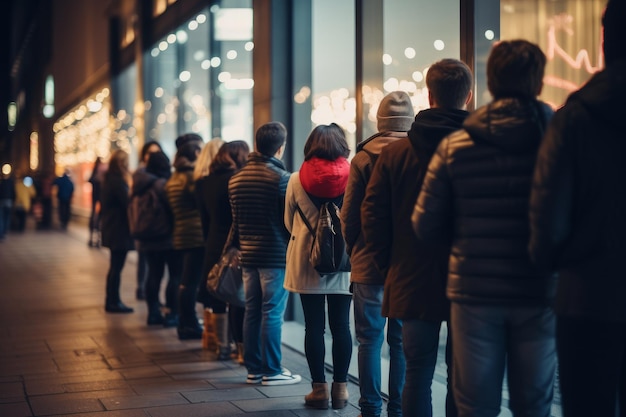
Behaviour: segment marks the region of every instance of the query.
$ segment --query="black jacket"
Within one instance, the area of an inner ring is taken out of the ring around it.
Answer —
[[[361,210],[361,220],[366,247],[377,267],[386,278],[382,311],[384,316],[403,319],[415,318],[434,321],[448,320],[449,315],[449,304],[445,297],[445,286],[448,248],[424,244],[418,241],[411,228],[411,214],[429,161],[439,142],[448,134],[460,128],[463,121],[469,114],[465,111],[433,108],[419,112],[409,132],[409,138],[398,140],[385,146],[378,158],[367,187]]]
[[[263,155],[257,152],[253,152],[249,155],[247,165],[231,178],[229,182],[229,196],[233,212],[233,221],[236,233],[235,238],[241,250],[241,263],[243,267],[262,268],[285,268],[286,260],[286,251],[289,235],[284,225],[285,194],[290,175],[286,170],[282,162],[276,158]]]
[[[626,165],[623,160],[626,153],[626,137],[624,126],[626,111],[626,60],[610,66],[596,75],[582,88],[569,97],[564,107],[557,112],[548,130],[540,151],[534,176],[531,204],[531,256],[540,266],[560,272],[555,307],[557,314],[581,316],[626,322],[626,278],[623,271],[626,248]]]
[[[201,178],[196,181],[196,194],[198,201],[198,208],[200,212],[202,223],[203,233],[205,240],[205,252],[203,270],[203,276],[206,276],[210,270],[219,260],[231,226],[232,220],[231,208],[228,196],[228,184],[235,171],[231,169],[217,171]]]
[[[442,141],[432,159],[413,214],[413,225],[418,236],[427,243],[436,242],[451,243],[447,289],[448,299],[457,302],[500,305],[548,305],[553,298],[556,281],[550,274],[540,272],[531,264],[527,249],[529,234],[528,210],[531,180],[537,152],[546,122],[552,113],[549,107],[537,101],[509,98],[495,101],[477,110],[463,124],[464,129],[449,136]]]
[[[130,232],[127,213],[127,209],[129,202],[129,187],[125,180],[121,176],[105,173],[101,191],[101,225],[102,245],[113,250],[130,250],[134,249],[134,242],[130,235]]]

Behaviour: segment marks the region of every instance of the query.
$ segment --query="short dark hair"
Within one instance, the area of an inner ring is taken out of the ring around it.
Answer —
[[[487,79],[488,89],[494,98],[511,97],[518,97],[535,98],[540,94],[543,83],[546,61],[546,57],[538,45],[525,40],[519,40],[501,41],[493,46],[487,62]]]
[[[466,64],[459,60],[453,59],[443,59],[436,62],[429,67],[426,77],[426,85],[434,100],[439,107],[451,109],[460,109],[464,107],[473,83],[473,76],[470,69]]]
[[[209,174],[222,170],[226,170],[230,169],[234,170],[238,170],[246,164],[249,151],[249,146],[245,141],[239,140],[224,143],[220,148],[211,163],[209,169]]]
[[[348,158],[350,150],[346,140],[345,133],[343,129],[334,122],[328,125],[319,125],[315,127],[309,135],[304,147],[304,156],[306,160],[316,157],[328,160],[335,160],[340,157]]]
[[[198,154],[202,148],[201,143],[196,141],[190,141],[183,144],[177,151],[175,159],[178,159],[182,157],[186,158],[189,162],[194,162],[198,159]]]
[[[287,134],[287,129],[282,123],[274,121],[264,124],[257,129],[255,137],[255,146],[257,151],[266,156],[274,156],[281,146],[285,145]]]

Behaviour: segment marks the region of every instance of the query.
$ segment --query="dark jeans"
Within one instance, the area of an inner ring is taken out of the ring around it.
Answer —
[[[305,353],[311,374],[312,382],[326,382],[325,375],[325,342],[324,337],[326,317],[326,301],[328,305],[328,320],[332,338],[333,382],[347,382],[347,377],[352,351],[352,343],[349,320],[352,297],[348,295],[322,294],[300,294],[305,320]]]
[[[408,416],[433,416],[432,401],[432,392],[431,388],[438,355],[441,321],[426,321],[418,319],[404,319],[402,328],[403,344],[406,361],[406,368],[405,383],[402,398],[402,414]],[[447,369],[448,389],[446,396],[446,417],[456,417],[457,413],[452,392],[452,352],[451,333],[448,328],[445,359]]]
[[[550,417],[556,366],[555,328],[556,318],[551,308],[542,306],[510,306],[467,304],[451,302],[451,331],[453,338],[453,382],[455,403],[460,417],[494,417],[500,414],[503,380],[506,369],[509,397],[509,406],[514,416]],[[602,414],[592,413],[594,417]]]
[[[229,307],[229,323],[233,340],[238,343],[243,342],[243,327],[245,311],[245,307],[239,307],[231,305]]]
[[[121,273],[127,256],[128,250],[110,250],[110,265],[106,281],[106,305],[113,305],[118,303],[121,301],[120,296]]]
[[[557,316],[557,342],[558,364],[563,417],[614,416],[626,417],[626,323],[608,320],[604,321],[579,317]],[[619,402],[619,414],[615,409]]]
[[[178,314],[178,291],[182,268],[182,258],[180,252],[170,249],[171,250],[153,251],[146,251],[145,256],[148,266],[148,274],[146,284],[146,300],[149,313],[159,312],[160,308],[160,303],[159,296],[166,263],[167,264],[169,276],[165,292],[166,305],[172,314]]]
[[[142,250],[143,251],[138,251],[137,270],[137,290],[141,291],[145,290],[149,272],[149,268],[147,259],[146,252]]]
[[[21,232],[25,231],[26,226],[26,222],[27,212],[22,207],[18,207],[14,209],[15,223],[15,230]]]
[[[179,306],[179,327],[198,327],[199,325],[196,313],[196,308],[197,296],[199,285],[202,279],[202,270],[204,251],[204,247],[199,247],[179,251],[182,255],[182,273],[178,296]]]
[[[68,224],[71,217],[71,203],[70,201],[66,201],[58,200],[58,211],[59,219],[60,223],[63,228],[66,228]]]

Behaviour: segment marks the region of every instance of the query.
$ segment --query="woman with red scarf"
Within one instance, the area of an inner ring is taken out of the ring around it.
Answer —
[[[326,275],[319,274],[310,263],[309,258],[313,237],[306,223],[316,227],[320,205],[328,200],[341,208],[351,166],[347,159],[349,151],[344,132],[336,123],[318,126],[310,133],[304,148],[305,159],[299,172],[292,175],[287,186],[285,212],[285,225],[291,236],[287,250],[286,266],[284,287],[289,291],[300,294],[305,321],[305,352],[312,380],[313,391],[305,396],[305,405],[314,408],[328,408],[330,398],[334,409],[346,407],[348,398],[347,385],[347,375],[352,352],[352,341],[349,323],[351,296],[349,289],[349,272],[342,272]],[[330,397],[325,376],[325,344],[324,339],[326,310],[332,338],[333,381]]]

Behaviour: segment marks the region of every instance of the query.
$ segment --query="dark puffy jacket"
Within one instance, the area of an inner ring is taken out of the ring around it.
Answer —
[[[598,319],[626,322],[626,280],[623,273],[626,248],[626,195],[624,182],[626,178],[624,118],[626,113],[626,60],[610,66],[593,77],[583,88],[571,95],[563,108],[555,114],[540,150],[535,173],[531,203],[531,236],[530,249],[533,259],[542,267],[559,272],[559,279],[555,307],[557,314],[583,316]]]
[[[437,245],[425,244],[417,239],[411,227],[411,214],[431,157],[440,141],[447,135],[459,129],[468,115],[467,111],[432,108],[418,113],[408,134],[409,138],[398,140],[385,146],[377,160],[361,208],[361,221],[368,254],[386,279],[382,310],[384,316],[402,319],[417,319],[433,321],[440,321],[449,319],[449,304],[445,295],[448,248]]]
[[[257,268],[285,268],[286,260],[286,251],[289,235],[284,225],[285,194],[290,175],[286,170],[282,162],[276,158],[263,155],[257,152],[253,152],[249,155],[247,165],[229,180],[229,196],[233,212],[233,222],[242,257],[241,262],[243,266]]]
[[[531,264],[527,249],[529,234],[528,210],[532,174],[538,149],[547,120],[552,113],[548,106],[537,101],[509,98],[495,101],[477,110],[463,124],[464,129],[449,136],[442,141],[432,159],[412,216],[414,228],[418,236],[426,242],[439,241],[451,243],[447,289],[448,299],[457,302],[502,305],[548,305],[553,298],[556,281],[550,274],[540,272]]]

